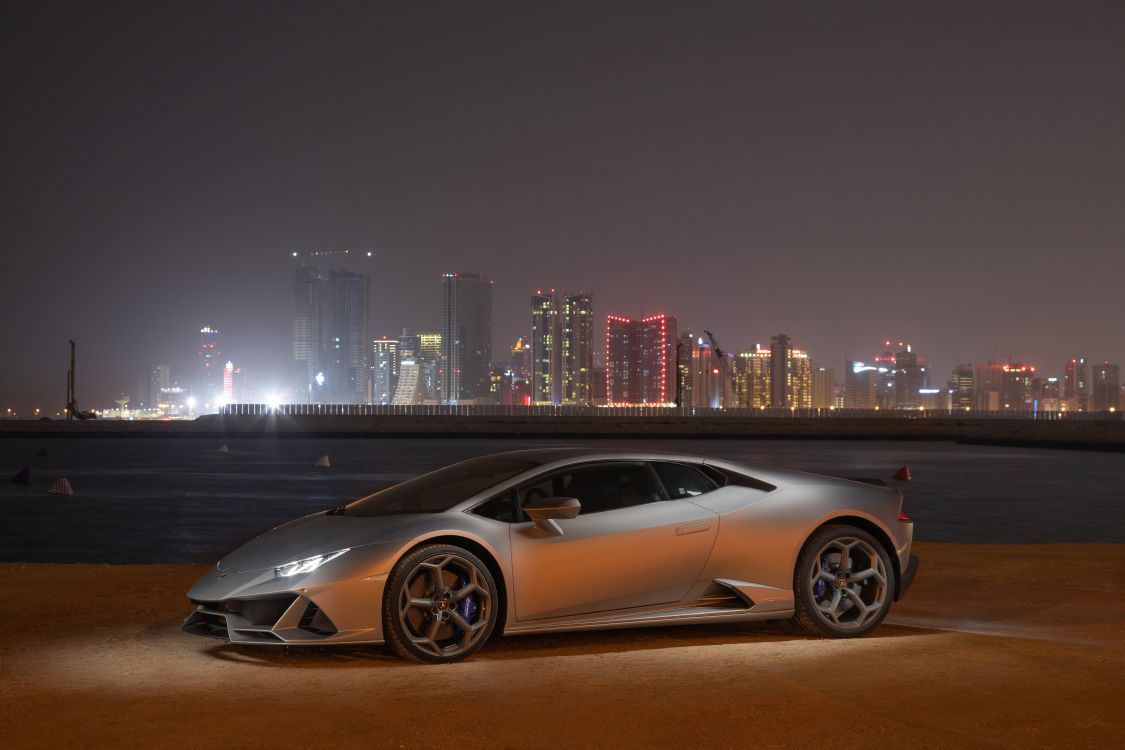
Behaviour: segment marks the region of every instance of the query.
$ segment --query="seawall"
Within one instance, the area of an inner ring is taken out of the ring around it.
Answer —
[[[288,415],[246,416],[210,415],[188,421],[54,420],[0,420],[0,437],[241,437],[295,437],[318,436],[349,438],[402,437],[554,437],[577,439],[585,437],[735,439],[935,440],[997,445],[1125,451],[1125,421],[1118,419],[1069,419],[1053,420],[941,417],[823,417],[627,416],[370,415],[366,416]]]

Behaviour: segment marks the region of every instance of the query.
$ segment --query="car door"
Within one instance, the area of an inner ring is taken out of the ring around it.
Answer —
[[[516,618],[522,621],[673,603],[684,597],[707,561],[717,533],[718,514],[684,499],[670,499],[651,465],[642,461],[618,461],[581,464],[544,474],[517,487],[517,499],[522,503],[547,497],[576,497],[583,506],[577,518],[557,521],[563,533],[555,536],[522,519],[511,526]]]

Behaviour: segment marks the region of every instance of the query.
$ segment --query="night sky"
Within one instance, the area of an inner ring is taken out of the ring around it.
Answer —
[[[62,408],[68,337],[79,339],[79,403],[107,407],[118,393],[133,390],[140,363],[166,360],[184,377],[204,322],[224,331],[223,355],[250,369],[257,388],[282,385],[290,353],[293,250],[372,250],[372,335],[438,326],[440,272],[469,270],[494,278],[494,359],[530,328],[529,294],[547,286],[593,292],[597,315],[671,312],[685,329],[710,328],[728,350],[751,346],[783,331],[824,364],[871,356],[883,338],[905,339],[930,358],[942,383],[954,362],[1015,358],[1057,375],[1071,355],[1125,362],[1125,3],[1108,3],[606,3],[182,3],[4,3],[0,12],[3,70],[3,184],[0,406]]]

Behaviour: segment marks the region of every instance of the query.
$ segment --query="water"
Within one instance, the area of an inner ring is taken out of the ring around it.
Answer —
[[[0,439],[0,503],[5,511],[0,529],[0,560],[35,562],[211,562],[240,543],[286,520],[336,505],[408,477],[471,456],[509,449],[576,444],[574,440],[402,439],[229,439],[229,454],[217,451],[222,441],[206,439],[118,439],[100,438]],[[907,512],[916,520],[916,535],[919,540],[992,543],[1125,542],[1125,458],[1122,454],[1038,449],[967,446],[941,442],[702,440],[590,440],[583,445],[679,451],[838,475],[888,478],[899,466],[908,465],[915,479],[904,487]],[[61,476],[70,480],[77,494],[72,497],[47,496],[47,487]],[[9,484],[6,479],[27,465],[32,470],[32,485]],[[319,469],[312,465],[322,454],[329,454],[333,468]],[[47,457],[34,457],[39,448],[47,448]]]

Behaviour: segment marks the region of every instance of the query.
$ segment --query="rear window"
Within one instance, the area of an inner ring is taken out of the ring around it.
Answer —
[[[442,512],[493,486],[512,478],[539,465],[533,461],[508,458],[484,457],[466,461],[428,473],[355,501],[344,509],[343,514],[364,517],[405,514]]]
[[[670,497],[674,499],[682,499],[698,496],[714,490],[718,485],[698,469],[685,464],[658,462],[653,464]]]

